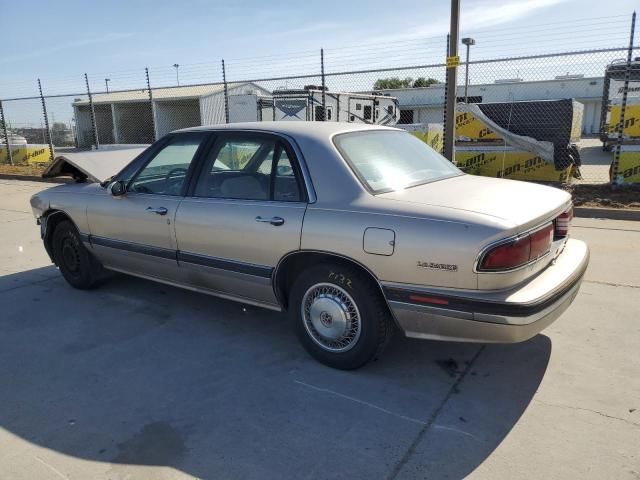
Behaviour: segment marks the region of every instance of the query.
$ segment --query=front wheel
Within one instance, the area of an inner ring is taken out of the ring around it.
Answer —
[[[52,249],[54,262],[59,268],[63,276],[68,283],[75,288],[80,289],[88,289],[94,286],[99,279],[102,273],[102,266],[94,256],[87,249],[83,244],[76,228],[71,222],[65,220],[59,223],[55,228],[52,239]]]
[[[316,360],[331,367],[345,370],[358,368],[375,358],[380,354],[390,339],[393,329],[387,305],[374,282],[362,272],[352,267],[332,264],[320,264],[304,271],[295,281],[291,292],[289,309],[298,337],[305,348]]]

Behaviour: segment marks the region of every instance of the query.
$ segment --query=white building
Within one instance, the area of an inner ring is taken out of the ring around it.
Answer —
[[[504,80],[489,84],[477,84],[469,85],[468,92],[469,101],[476,103],[503,102],[533,100],[555,100],[572,98],[584,104],[584,110],[582,130],[583,134],[597,134],[599,131],[603,89],[603,77],[595,77],[587,78],[579,76],[556,77],[552,80],[532,81],[522,81],[518,79]],[[444,91],[444,84],[437,84],[422,88],[407,88],[383,90],[381,92],[398,98],[401,111],[400,123],[442,123],[443,119]],[[459,100],[463,102],[464,86],[458,86],[457,95]]]
[[[153,103],[150,102],[148,90],[117,92],[93,95],[93,104],[99,144],[148,144],[170,132],[177,129],[210,124],[225,123],[224,88],[222,84],[213,85],[161,88],[153,89]],[[87,147],[94,144],[91,119],[90,101],[82,99],[73,103],[76,126],[78,147]],[[269,95],[268,91],[252,83],[229,83],[228,88],[228,95],[256,94]]]

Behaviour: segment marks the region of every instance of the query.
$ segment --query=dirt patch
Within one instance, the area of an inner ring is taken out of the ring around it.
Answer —
[[[622,187],[612,188],[610,184],[596,185],[575,184],[573,185],[565,185],[561,187],[573,195],[574,206],[583,207],[618,208],[625,209],[640,209],[640,185],[630,185]]]
[[[38,165],[18,165],[0,164],[0,174],[5,175],[27,176],[32,177],[41,177],[46,167],[45,165],[42,166]]]

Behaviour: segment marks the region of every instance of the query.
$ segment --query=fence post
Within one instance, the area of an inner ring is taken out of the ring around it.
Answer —
[[[619,165],[624,129],[625,118],[632,64],[634,40],[636,16],[636,12],[634,10],[632,17],[630,36],[630,40],[627,55],[627,62],[624,81],[623,94],[621,104],[620,116],[617,128],[617,139],[612,169],[611,181],[614,185],[618,185],[622,183],[622,179],[619,176]]]
[[[225,62],[223,58],[221,62],[222,64],[222,74],[224,89],[224,103],[225,119],[225,123],[230,123],[229,107],[228,88],[226,76]]]
[[[89,84],[88,77],[87,73],[84,73],[85,79],[90,108],[90,114],[92,131],[94,139],[94,143],[97,149],[99,149],[99,140],[98,136],[96,119],[95,115],[95,111]]]
[[[2,101],[0,101],[0,122],[2,123],[3,131],[3,136],[5,140],[7,151],[8,158],[10,165],[14,165],[12,155],[12,153],[9,141],[8,132]]]
[[[448,87],[449,69],[445,67],[445,77],[444,94],[443,117],[443,144],[441,153],[444,155],[445,153],[445,145],[447,141],[447,131],[446,127],[447,123],[447,115],[448,93]],[[448,56],[449,52],[450,34],[447,34],[446,41],[446,56]]]
[[[155,119],[153,103],[153,99],[152,90],[150,84],[149,70],[148,67],[145,67],[146,80],[149,97],[149,102],[151,115],[152,137],[153,142],[157,141],[156,140],[156,132]]]
[[[321,47],[321,71],[322,93],[322,108],[323,116],[322,121],[326,121],[326,83],[325,79],[324,56],[324,51]],[[375,113],[375,108],[374,111]]]
[[[42,105],[44,120],[44,126],[46,134],[45,135],[45,139],[49,145],[50,157],[50,161],[53,162],[54,158],[54,150],[53,146],[50,132],[47,112],[45,98],[44,98],[41,84],[41,80],[39,78],[37,79],[40,97]]]

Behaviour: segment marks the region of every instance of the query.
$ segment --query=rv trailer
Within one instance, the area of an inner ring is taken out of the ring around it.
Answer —
[[[394,97],[383,95],[374,95],[354,93],[324,91],[320,88],[309,86],[302,89],[284,89],[276,90],[269,96],[251,94],[243,95],[229,95],[229,104],[230,121],[269,121],[273,120],[286,121],[320,121],[341,122],[375,124],[392,126],[397,124],[400,114],[398,100]]]

